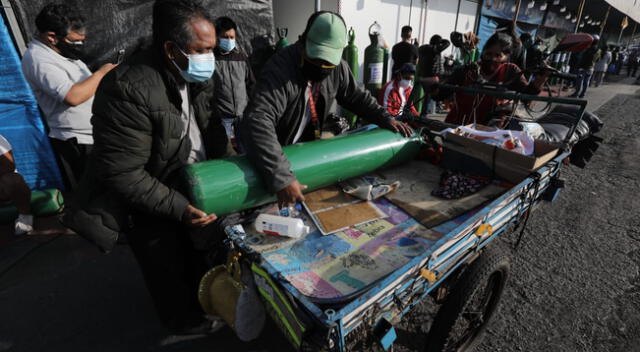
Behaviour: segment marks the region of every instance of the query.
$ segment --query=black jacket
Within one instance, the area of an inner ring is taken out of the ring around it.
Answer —
[[[425,44],[419,48],[419,68],[420,72],[418,73],[419,77],[429,77],[440,76],[444,74],[444,70],[443,59],[441,53],[450,46],[450,41],[446,40],[441,40],[438,44],[434,45],[430,44]]]
[[[301,44],[298,42],[279,51],[267,62],[257,81],[244,115],[240,130],[240,138],[249,158],[261,175],[267,186],[273,192],[280,190],[291,183],[295,178],[291,170],[291,166],[280,147],[291,144],[302,121],[306,105],[305,91],[307,87],[307,80],[303,77],[301,66],[303,61]],[[372,123],[381,124],[391,117],[377,102],[373,96],[357,84],[346,62],[342,60],[336,69],[320,83],[320,96],[316,107],[322,124],[327,118],[330,109],[336,102],[350,111]]]
[[[231,52],[223,54],[218,47],[214,51],[216,59],[216,67],[213,78],[215,87],[214,102],[214,108],[219,116],[241,116],[248,102],[249,93],[252,89],[255,81],[247,56],[239,51],[238,48],[234,48]]]
[[[394,73],[401,68],[403,64],[408,63],[416,64],[418,57],[418,49],[416,45],[403,41],[395,44],[392,48],[391,54],[393,61],[392,73]]]
[[[580,61],[579,68],[587,70],[593,70],[596,63],[600,58],[601,52],[597,45],[594,45],[589,48],[583,53]]]
[[[186,164],[191,145],[188,137],[180,137],[186,127],[181,118],[181,98],[176,81],[166,67],[161,55],[150,49],[138,53],[109,73],[102,81],[95,95],[92,117],[94,144],[86,177],[90,182],[83,182],[85,189],[78,192],[90,198],[105,194],[115,198],[126,209],[147,215],[158,216],[179,221],[189,202],[182,194],[169,186],[170,179],[175,172]],[[218,158],[231,152],[223,126],[218,118],[212,118],[213,82],[209,80],[198,84],[190,84],[190,93],[195,118],[202,134],[208,158]]]

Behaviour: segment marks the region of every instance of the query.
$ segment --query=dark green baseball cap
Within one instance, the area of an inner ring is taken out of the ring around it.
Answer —
[[[339,65],[343,51],[347,41],[347,32],[345,22],[336,14],[328,12],[318,15],[310,26],[306,36],[306,40],[305,47],[307,56],[312,59],[318,59],[326,61],[334,65]]]

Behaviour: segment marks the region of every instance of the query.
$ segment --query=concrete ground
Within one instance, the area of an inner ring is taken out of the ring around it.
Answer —
[[[532,216],[524,242],[514,258],[512,275],[498,312],[479,351],[640,351],[640,223],[638,219],[640,180],[640,163],[636,154],[640,149],[640,128],[638,122],[640,99],[628,78],[588,91],[589,108],[597,111],[606,124],[602,134],[606,141],[584,171],[570,166],[563,173],[568,186],[556,202],[542,208]],[[287,344],[272,325],[268,325],[260,339],[251,343],[240,343],[227,328],[212,336],[186,339],[168,336],[158,320],[134,258],[126,245],[119,246],[109,255],[103,255],[75,235],[52,231],[38,235],[13,238],[8,226],[0,227],[0,351],[287,351]],[[423,348],[423,330],[429,327],[429,307],[420,307],[400,328],[396,350],[417,351]],[[54,219],[48,219],[48,228],[56,228]]]

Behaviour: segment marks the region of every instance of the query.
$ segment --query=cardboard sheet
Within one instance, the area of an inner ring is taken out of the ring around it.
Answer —
[[[315,213],[316,212],[327,210],[335,207],[342,206],[356,202],[360,202],[360,200],[343,192],[338,186],[330,186],[305,194],[305,203],[309,210]]]
[[[443,170],[438,167],[427,162],[416,160],[403,165],[379,172],[384,178],[390,181],[400,180],[402,186],[385,197],[408,213],[427,228],[431,228],[458,216],[488,201],[494,199],[506,190],[502,187],[490,184],[478,192],[469,196],[455,200],[448,200],[432,196],[430,192],[438,187],[440,176]]]
[[[326,233],[331,233],[356,225],[372,221],[381,217],[381,214],[368,202],[364,201],[347,205],[333,208],[333,209],[317,213],[314,214],[317,217]]]
[[[323,234],[328,234],[354,226],[378,219],[383,215],[372,206],[369,202],[358,199],[345,193],[337,186],[331,186],[306,194],[305,197],[305,205],[311,217]]]

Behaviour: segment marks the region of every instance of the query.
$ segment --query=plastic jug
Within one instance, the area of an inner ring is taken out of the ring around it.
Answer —
[[[309,226],[305,226],[302,219],[289,217],[285,217],[267,214],[261,214],[256,218],[255,227],[257,231],[262,233],[280,236],[284,236],[294,238],[299,238],[309,233]]]

